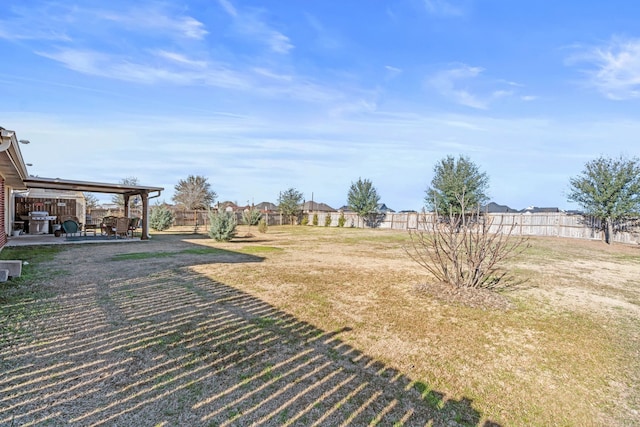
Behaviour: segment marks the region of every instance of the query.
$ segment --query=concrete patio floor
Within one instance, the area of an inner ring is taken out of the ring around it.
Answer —
[[[142,240],[138,237],[120,238],[116,239],[112,237],[107,239],[105,236],[103,239],[91,239],[92,235],[86,240],[67,240],[65,236],[56,237],[52,234],[44,234],[34,235],[24,234],[22,235],[13,237],[9,237],[5,247],[27,246],[44,245],[82,244],[107,243],[122,243],[141,242]]]

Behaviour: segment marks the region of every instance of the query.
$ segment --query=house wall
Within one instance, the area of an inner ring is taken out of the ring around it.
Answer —
[[[9,200],[10,194],[10,189],[5,187],[5,182],[4,178],[0,176],[0,209],[3,213],[3,215],[0,215],[0,230],[4,230],[0,234],[0,250],[7,242],[7,237],[11,230],[11,225],[9,216],[12,214],[5,208],[7,205],[7,200]]]

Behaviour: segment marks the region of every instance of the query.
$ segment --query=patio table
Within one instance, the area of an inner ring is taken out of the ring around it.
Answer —
[[[98,225],[92,224],[85,224],[84,227],[84,236],[88,235],[87,234],[87,232],[93,232],[93,235],[96,236],[97,226]]]

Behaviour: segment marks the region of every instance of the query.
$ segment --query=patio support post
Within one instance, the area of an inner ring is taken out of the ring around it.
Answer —
[[[129,217],[129,196],[128,194],[124,194],[123,196],[124,204],[124,214],[123,216],[127,218]]]
[[[148,192],[141,192],[142,206],[142,227],[141,240],[149,240],[149,212],[148,205],[149,201]]]

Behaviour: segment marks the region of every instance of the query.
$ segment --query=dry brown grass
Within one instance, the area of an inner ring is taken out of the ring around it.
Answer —
[[[49,420],[51,424],[104,425],[388,425],[481,425],[489,421],[503,425],[640,425],[640,283],[640,248],[593,242],[536,238],[530,251],[511,263],[517,277],[528,280],[525,286],[503,295],[510,304],[466,305],[466,299],[444,298],[420,290],[430,279],[403,253],[408,235],[397,232],[316,227],[271,227],[267,233],[223,243],[173,230],[142,244],[67,246],[51,261],[35,268],[67,271],[24,285],[48,293],[44,298],[10,306],[0,341],[0,423],[22,425]],[[124,256],[114,257],[114,251],[125,251]]]

